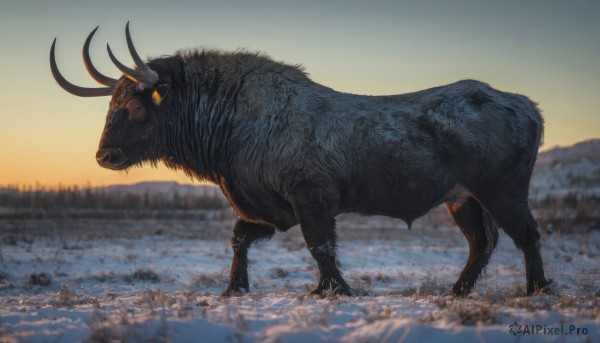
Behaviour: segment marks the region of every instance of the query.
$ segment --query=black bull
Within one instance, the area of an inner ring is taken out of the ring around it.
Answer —
[[[109,50],[110,58],[124,74],[118,81],[100,74],[91,63],[88,48],[96,29],[88,36],[83,50],[86,67],[94,79],[107,87],[84,88],[73,85],[62,77],[56,65],[53,42],[50,58],[53,76],[64,89],[78,96],[112,95],[107,120],[96,157],[102,167],[119,170],[147,163],[162,162],[195,178],[212,182],[220,187],[239,216],[231,241],[234,254],[227,295],[248,291],[247,252],[253,242],[271,237],[276,230],[285,231],[299,223],[309,251],[319,265],[320,277],[315,293],[321,294],[330,289],[339,294],[352,294],[336,265],[335,215],[346,212],[386,215],[411,222],[443,202],[469,243],[469,259],[452,291],[460,296],[469,293],[489,260],[498,238],[497,225],[504,229],[524,255],[528,295],[551,284],[545,277],[539,246],[540,234],[527,202],[530,178],[543,132],[543,120],[534,103],[524,96],[498,91],[481,82],[467,80],[414,93],[388,96],[365,96],[338,92],[311,81],[300,67],[277,62],[262,54],[244,51],[228,52],[206,50],[185,52],[144,62],[135,51],[127,26],[126,35],[129,49],[137,68],[129,68],[120,63]]]

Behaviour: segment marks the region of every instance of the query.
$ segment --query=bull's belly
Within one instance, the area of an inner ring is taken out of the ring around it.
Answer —
[[[377,187],[370,187],[366,189],[357,190],[354,197],[349,197],[345,203],[340,204],[340,212],[355,212],[368,215],[383,215],[400,219],[410,223],[416,219],[424,215],[432,209],[445,202],[457,197],[459,188],[451,184],[442,184],[426,183],[420,185],[410,184],[392,185]]]
[[[349,212],[354,212],[366,215],[382,215],[400,219],[410,224],[416,219],[424,215],[432,209],[444,201],[441,200],[417,204],[413,203],[395,202],[390,202],[383,204],[376,204],[372,203],[362,204],[358,206],[348,206],[340,208],[340,213]]]
[[[354,212],[369,215],[383,215],[401,219],[409,223],[422,216],[430,210],[440,204],[447,201],[462,201],[467,195],[467,191],[462,187],[449,183],[434,182],[430,179],[417,183],[413,182],[407,183],[390,184],[373,182],[362,186],[352,186],[344,192],[340,191],[339,202],[331,207],[336,209],[335,215],[347,212]],[[235,200],[233,206],[240,218],[247,221],[273,225],[277,230],[285,231],[297,224],[296,216],[290,203],[281,196],[266,196],[262,195],[250,198],[236,197],[230,200]]]

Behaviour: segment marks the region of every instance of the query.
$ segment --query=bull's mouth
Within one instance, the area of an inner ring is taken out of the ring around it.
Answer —
[[[103,149],[99,149],[96,154],[96,158],[97,162],[101,167],[113,170],[121,170],[127,168],[127,163],[128,159],[125,155],[120,148],[105,148]]]

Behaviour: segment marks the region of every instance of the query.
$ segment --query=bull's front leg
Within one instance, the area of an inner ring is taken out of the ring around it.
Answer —
[[[320,276],[317,288],[310,293],[325,296],[327,292],[332,291],[336,294],[345,295],[352,295],[352,291],[343,278],[336,264],[336,249],[337,251],[335,228],[335,219],[327,207],[312,203],[299,203],[297,201],[294,205],[294,210],[309,251],[318,264]]]
[[[249,292],[249,285],[247,269],[248,265],[248,260],[247,255],[250,245],[254,242],[258,240],[271,238],[275,232],[272,226],[257,224],[239,220],[236,224],[233,234],[230,240],[233,251],[233,257],[230,275],[229,287],[223,293],[223,295],[231,296],[232,295],[240,295]]]

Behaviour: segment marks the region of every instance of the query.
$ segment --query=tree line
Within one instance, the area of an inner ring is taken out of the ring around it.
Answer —
[[[108,191],[104,188],[98,188],[60,185],[52,189],[40,185],[28,186],[9,185],[0,188],[0,207],[34,211],[39,210],[48,211],[70,209],[113,210],[179,210],[202,209],[222,209],[228,206],[223,196],[216,192],[201,195],[193,194],[180,194],[176,192],[169,194],[154,193],[146,192],[140,193]]]

